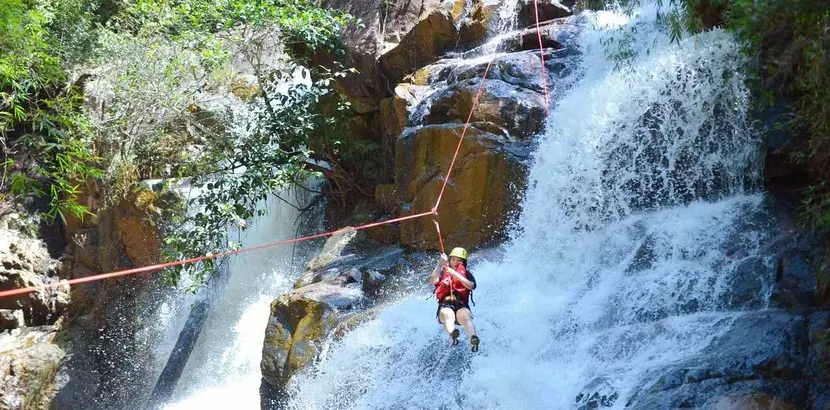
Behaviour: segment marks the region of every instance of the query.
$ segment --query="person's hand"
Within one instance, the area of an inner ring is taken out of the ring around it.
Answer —
[[[448,265],[448,258],[446,254],[444,253],[442,253],[440,257],[440,262],[438,263],[442,266],[444,266]]]

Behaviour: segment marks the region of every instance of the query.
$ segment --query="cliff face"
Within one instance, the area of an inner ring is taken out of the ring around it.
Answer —
[[[159,297],[163,283],[163,275],[145,275],[71,287],[59,287],[0,300],[0,389],[3,393],[0,408],[110,408],[127,396],[133,386],[127,380],[147,374],[150,354],[147,329],[156,305],[151,299]],[[22,209],[7,210],[0,225],[0,290],[41,285],[105,272],[158,263],[160,247],[159,206],[167,199],[145,186],[117,205],[105,210],[95,209],[99,199],[95,185],[91,182],[85,187],[84,200],[98,215],[81,221],[69,219],[63,228],[63,238],[52,238],[49,248],[43,239],[33,237],[31,217]]]
[[[489,58],[497,46],[499,53],[493,63],[447,187],[438,213],[447,244],[473,247],[492,244],[504,239],[512,216],[520,203],[526,180],[526,168],[535,135],[543,130],[546,111],[544,94],[545,84],[552,92],[552,99],[567,73],[563,68],[578,52],[568,47],[568,40],[576,29],[569,21],[570,10],[557,2],[541,2],[540,15],[546,78],[542,77],[543,67],[536,30],[524,28],[534,24],[532,2],[517,2],[514,10],[499,10],[503,5],[480,0],[471,2],[448,1],[399,2],[333,1],[329,5],[349,12],[362,19],[364,26],[351,28],[342,35],[349,52],[347,60],[360,71],[340,82],[339,89],[353,104],[354,114],[364,126],[361,132],[376,139],[381,147],[385,173],[375,191],[375,201],[387,217],[429,211],[434,205],[479,87]],[[433,221],[423,219],[404,222],[398,230],[384,233],[383,239],[417,249],[437,249],[437,240]],[[497,44],[481,45],[495,34],[504,34]]]

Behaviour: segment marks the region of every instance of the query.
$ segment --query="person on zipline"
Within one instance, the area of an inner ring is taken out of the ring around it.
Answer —
[[[451,342],[453,346],[458,344],[459,330],[455,328],[457,322],[461,324],[469,337],[472,351],[477,353],[480,341],[473,326],[472,315],[468,303],[473,290],[476,286],[475,277],[466,269],[467,259],[467,252],[464,248],[456,247],[451,252],[448,259],[447,255],[442,253],[438,265],[433,271],[429,280],[435,287],[435,292],[438,302],[437,316],[439,323],[443,324],[446,331],[451,336]]]

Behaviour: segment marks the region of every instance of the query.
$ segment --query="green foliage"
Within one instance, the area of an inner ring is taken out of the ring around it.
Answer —
[[[334,163],[362,146],[345,144],[331,133],[341,116],[322,114],[322,101],[333,99],[332,79],[343,74],[299,66],[316,47],[336,52],[341,48],[336,35],[349,18],[300,1],[266,2],[222,1],[139,1],[128,2],[108,21],[109,30],[101,36],[107,58],[120,62],[92,84],[101,94],[115,93],[98,126],[98,141],[113,159],[107,173],[111,201],[115,201],[130,191],[120,188],[136,179],[152,177],[188,177],[200,194],[191,199],[166,236],[165,260],[173,260],[220,253],[237,245],[227,240],[228,227],[244,230],[248,219],[265,212],[261,203],[269,194],[316,173],[305,163],[311,156]],[[237,110],[228,105],[204,109],[202,94],[229,85],[235,90],[245,88],[244,109]],[[229,64],[231,54],[254,71],[255,84],[241,81]],[[207,279],[217,261],[209,260],[189,270],[198,284]],[[176,284],[183,268],[172,269],[167,279]],[[182,146],[198,149],[184,152]]]
[[[36,8],[29,8],[27,4],[19,0],[0,0],[0,53],[4,56],[0,61],[0,134],[4,156],[0,191],[18,195],[49,196],[49,208],[46,214],[51,220],[59,217],[64,220],[68,213],[80,219],[90,210],[77,202],[78,186],[88,178],[100,176],[101,172],[96,166],[96,158],[90,146],[90,130],[88,120],[78,111],[83,97],[72,87],[65,87],[68,76],[62,67],[61,55],[69,55],[64,46],[73,42],[52,35],[47,28],[55,22],[52,14]],[[64,3],[58,2],[53,6],[57,8]]]
[[[757,57],[751,85],[762,97],[762,102],[769,105],[786,104],[787,111],[777,125],[778,129],[784,129],[793,141],[805,141],[804,148],[794,150],[793,161],[810,170],[815,182],[804,191],[801,209],[803,223],[825,232],[830,232],[830,3],[804,0],[793,1],[775,0],[732,0],[728,15],[728,27],[737,33],[746,46],[747,54]]]
[[[351,114],[348,103],[332,91],[334,79],[345,74],[308,66],[318,49],[336,55],[344,53],[337,35],[345,25],[355,23],[351,17],[302,0],[243,1],[239,0],[0,0],[0,130],[3,151],[0,193],[21,196],[46,196],[50,205],[46,215],[52,219],[81,218],[92,211],[79,202],[80,188],[90,179],[103,179],[104,207],[126,198],[137,181],[148,178],[187,178],[203,193],[192,200],[171,229],[166,251],[168,259],[190,257],[234,247],[227,240],[227,227],[245,228],[245,221],[265,211],[257,207],[269,193],[323,171],[344,192],[356,186],[357,175],[371,170],[373,161],[365,161],[378,148],[351,131],[347,119]],[[213,264],[209,263],[196,272],[203,280]],[[326,162],[330,166],[315,168],[312,159]],[[180,270],[170,277],[175,281]]]
[[[830,230],[830,195],[827,194],[830,192],[830,181],[822,181],[807,188],[804,194],[801,206],[801,210],[802,222],[812,225],[821,230],[827,231]]]
[[[332,90],[334,77],[343,76],[342,72],[324,74],[321,79],[313,80],[308,72],[300,67],[290,70],[275,72],[262,85],[263,98],[248,107],[255,117],[250,121],[258,126],[234,136],[231,147],[220,144],[207,146],[204,155],[210,158],[221,158],[220,167],[201,175],[192,182],[201,193],[189,201],[188,208],[194,212],[194,216],[181,218],[166,240],[168,246],[166,258],[170,260],[189,258],[236,248],[240,244],[227,241],[227,227],[246,230],[248,219],[266,212],[258,208],[269,195],[290,185],[321,174],[309,166],[307,161],[313,157],[335,165],[341,158],[349,159],[365,148],[350,146],[338,131],[343,122],[342,111],[333,113],[323,111],[322,105],[335,96]],[[188,271],[198,282],[203,281],[215,266],[215,260],[209,260]],[[172,269],[169,279],[175,283],[185,268]],[[336,106],[343,110],[348,109],[348,105],[341,102]],[[230,123],[243,120],[225,119]]]
[[[308,1],[302,0],[251,1],[241,0],[135,0],[127,3],[122,13],[112,20],[113,26],[133,32],[150,32],[163,33],[169,36],[202,47],[216,39],[209,35],[233,30],[243,24],[254,29],[272,26],[279,27],[281,41],[285,44],[302,44],[312,49],[339,49],[338,32],[341,27],[352,22],[352,18],[344,13],[321,8]]]

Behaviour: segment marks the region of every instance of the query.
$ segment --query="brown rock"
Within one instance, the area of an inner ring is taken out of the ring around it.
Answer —
[[[383,53],[379,60],[380,70],[390,89],[401,81],[404,76],[435,61],[443,54],[455,45],[456,37],[456,28],[450,15],[441,11],[435,11],[421,20],[408,32],[403,36],[398,44]]]
[[[125,253],[136,266],[146,266],[158,263],[159,259],[160,242],[157,235],[158,233],[154,226],[143,218],[139,216],[132,215],[124,217],[118,221],[118,230],[124,242],[125,248]]]
[[[405,127],[408,119],[407,101],[403,98],[396,96],[380,101],[380,121],[381,131],[384,138],[394,138],[400,135]]]
[[[271,304],[271,314],[266,328],[261,365],[262,377],[275,388],[282,388],[295,373],[317,357],[322,340],[336,324],[336,311],[326,304],[313,299],[307,298],[297,292],[287,295],[283,295]]]
[[[435,12],[445,12],[449,19],[456,15],[464,0],[416,0],[408,1],[386,0],[329,0],[324,2],[324,6],[344,11],[360,19],[361,25],[350,25],[340,34],[347,50],[347,55],[343,63],[348,67],[354,67],[359,71],[337,82],[337,90],[348,98],[356,111],[364,113],[377,110],[379,98],[390,95],[398,79],[384,79],[378,74],[378,58],[387,51],[395,49],[415,26]],[[330,62],[333,56],[326,56],[323,62]]]
[[[469,128],[438,211],[445,245],[471,247],[486,244],[503,236],[511,214],[519,203],[523,185],[526,178],[526,171],[519,157],[511,154],[505,138],[481,130],[479,125]],[[402,213],[407,214],[428,211],[434,206],[463,128],[460,124],[424,126],[404,135],[398,141],[396,157],[398,168],[396,172],[397,190],[404,204]],[[434,223],[431,218],[420,218],[401,222],[401,242],[409,246],[424,249],[433,249],[438,246]]]
[[[439,76],[442,71],[453,68],[450,64],[439,62],[421,68],[404,78],[405,81],[414,85],[421,86],[427,86],[433,82]]]
[[[127,201],[121,205],[123,212],[117,220],[117,228],[124,245],[124,252],[136,266],[145,266],[158,263],[160,259],[160,242],[158,229],[155,223],[155,218],[161,213],[156,205],[160,195],[150,190],[143,189],[129,197]]]
[[[83,271],[101,272],[126,267],[151,265],[159,262],[161,241],[156,222],[161,213],[159,206],[160,197],[158,193],[143,187],[127,197],[116,206],[101,211],[95,220],[76,221],[67,225],[68,250],[71,255],[69,272],[73,273]],[[125,258],[129,264],[125,265]]]
[[[351,241],[357,236],[358,232],[353,230],[333,235],[327,239],[323,247],[323,248],[317,256],[307,263],[306,269],[310,271],[315,271],[323,269],[328,265],[346,255],[344,251]]]

